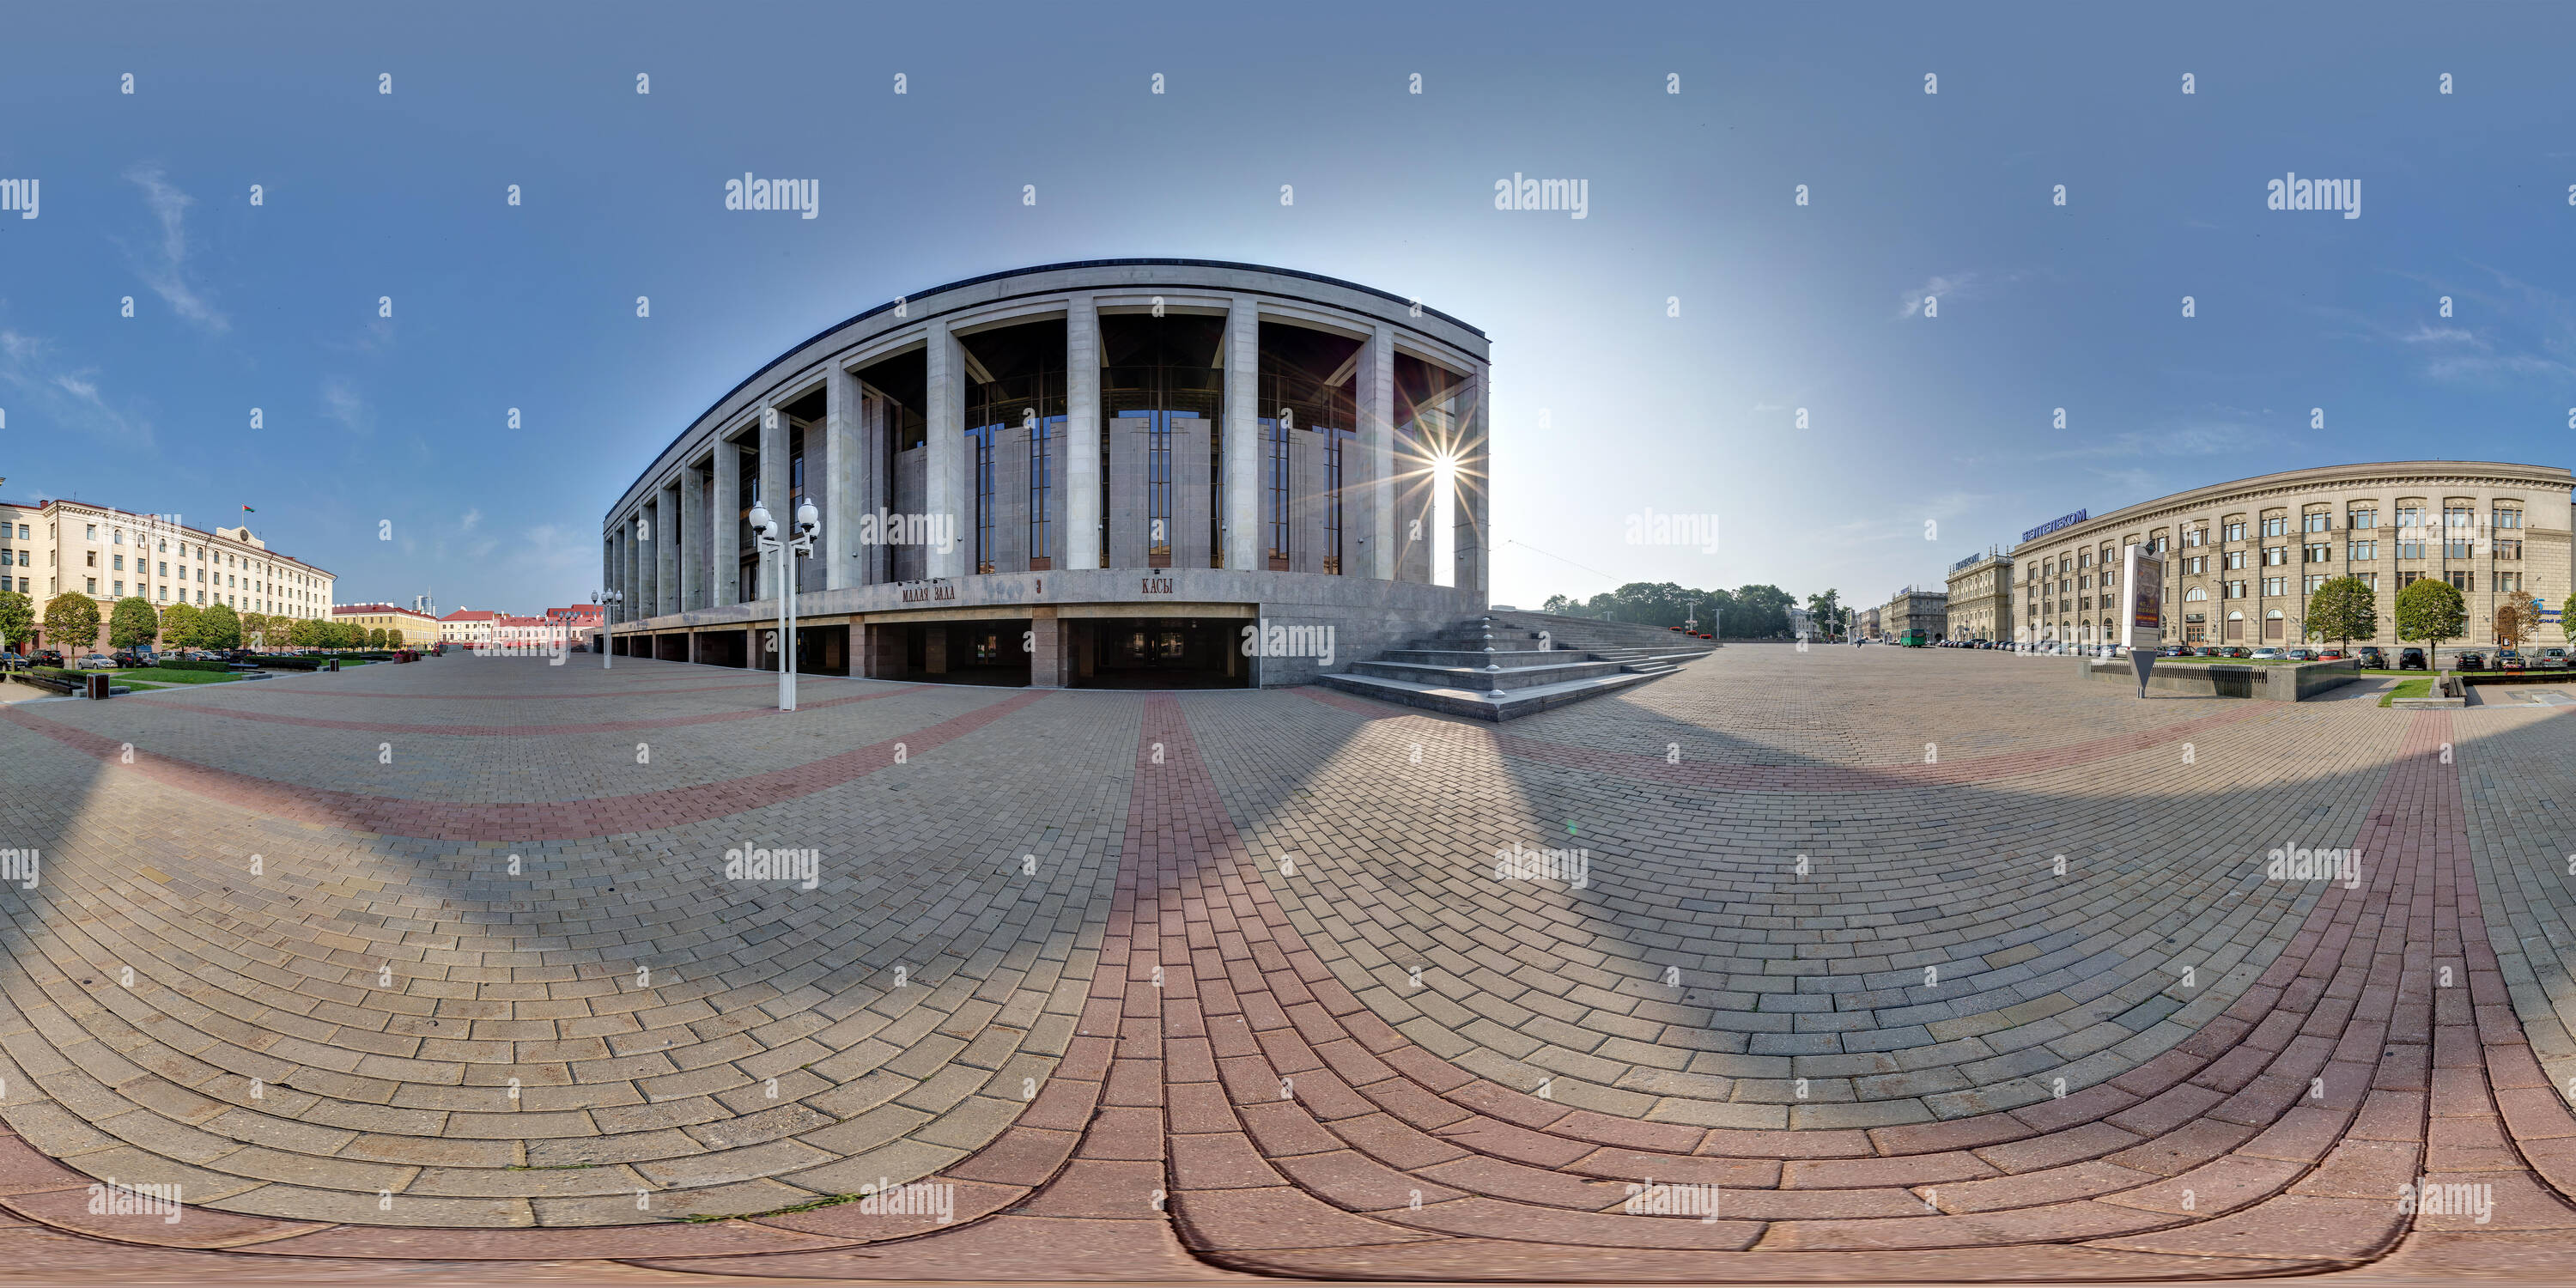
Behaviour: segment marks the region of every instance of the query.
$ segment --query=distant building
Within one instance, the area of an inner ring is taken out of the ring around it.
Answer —
[[[1856,623],[1856,628],[1863,639],[1881,639],[1881,629],[1882,609],[1878,607],[1870,607],[1860,611]]]
[[[439,619],[439,642],[473,648],[493,642],[498,624],[504,614],[490,610],[460,609]]]
[[[398,646],[415,647],[437,644],[441,637],[440,622],[429,615],[410,608],[381,603],[336,606],[333,611],[334,620],[352,623],[367,629],[381,628],[396,635]]]
[[[1889,635],[1900,637],[1911,630],[1921,630],[1929,640],[1938,642],[1949,637],[1948,616],[1948,597],[1946,592],[1921,590],[1910,586],[1895,593],[1882,612],[1882,621]]]
[[[544,615],[547,621],[570,631],[577,637],[596,631],[604,620],[602,605],[594,604],[575,604],[570,606],[548,609]]]
[[[1951,637],[1972,640],[2012,640],[2013,557],[1993,550],[1954,563],[1947,576],[1947,619]]]

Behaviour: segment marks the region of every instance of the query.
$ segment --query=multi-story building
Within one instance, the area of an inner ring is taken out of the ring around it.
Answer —
[[[438,641],[443,644],[454,644],[470,648],[494,642],[500,620],[505,614],[490,610],[460,609],[439,619]]]
[[[1874,640],[1882,637],[1881,632],[1882,608],[1874,606],[1859,611],[1856,627],[1861,638]]]
[[[565,607],[549,608],[544,615],[548,623],[565,632],[577,643],[600,628],[604,619],[602,606],[595,604],[576,604]]]
[[[757,504],[784,528],[806,502],[818,512],[817,557],[795,559],[801,671],[1055,687],[1213,687],[1309,683],[1336,657],[1361,657],[1464,621],[1486,605],[1489,343],[1481,331],[1404,296],[1310,273],[1190,259],[1124,259],[1048,265],[955,282],[871,309],[798,344],[743,380],[663,447],[603,516],[603,583],[622,594],[613,630],[618,652],[730,666],[774,667],[782,566],[759,552],[747,519]]]
[[[1946,622],[1949,638],[1965,640],[2007,640],[2012,638],[2012,556],[1991,549],[1965,558],[1952,565],[1947,574]]]
[[[382,628],[398,636],[396,647],[416,647],[434,645],[440,640],[440,624],[437,618],[415,609],[381,603],[339,606],[334,611],[335,619],[369,629]]]
[[[1929,640],[1937,642],[1949,637],[1947,592],[1924,590],[1909,586],[1892,595],[1880,617],[1889,636],[1901,638],[1908,631],[1921,629]]]
[[[289,618],[326,618],[331,615],[334,574],[269,548],[245,526],[215,528],[211,533],[185,525],[176,515],[137,514],[91,503],[56,499],[34,504],[0,502],[0,582],[32,599],[40,623],[31,647],[61,648],[66,654],[105,647],[107,625],[115,600],[138,595],[160,610],[182,602],[202,607],[225,603],[238,612]],[[87,594],[100,601],[100,633],[91,641],[45,640],[41,623],[46,603],[67,591]]]
[[[2164,638],[2170,642],[2291,645],[2304,639],[2308,597],[2328,578],[2352,575],[2377,592],[2380,630],[2371,643],[2396,646],[2394,607],[2397,591],[2418,578],[2438,576],[2460,589],[2470,614],[2464,645],[2492,641],[2495,609],[2516,591],[2528,591],[2544,605],[2558,605],[2571,586],[2571,497],[2576,475],[2561,467],[2461,461],[2415,461],[2319,467],[2215,484],[2120,509],[2046,534],[2016,547],[2015,626],[2023,641],[2118,642],[2118,579],[2124,547],[2139,544],[2167,559]]]

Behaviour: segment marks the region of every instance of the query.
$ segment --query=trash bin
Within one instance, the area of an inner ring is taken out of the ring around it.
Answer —
[[[326,670],[336,673],[341,670],[340,659],[336,657],[328,659]]]
[[[107,674],[93,672],[84,677],[87,686],[86,697],[93,699],[103,700],[110,697],[110,678]]]

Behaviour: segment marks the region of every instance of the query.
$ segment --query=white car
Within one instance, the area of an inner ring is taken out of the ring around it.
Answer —
[[[2261,647],[2252,651],[2251,660],[2260,661],[2277,661],[2282,660],[2287,656],[2282,649],[2274,647]]]
[[[109,657],[95,652],[79,657],[75,663],[75,670],[106,670],[113,669],[114,663]]]

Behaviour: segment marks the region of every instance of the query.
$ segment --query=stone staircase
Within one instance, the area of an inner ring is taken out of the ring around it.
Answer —
[[[1708,643],[1657,629],[1540,614],[1498,613],[1491,617],[1467,621],[1369,660],[1351,664],[1344,672],[1319,676],[1318,682],[1341,691],[1458,715],[1501,721],[1646,683],[1714,650]],[[1568,632],[1587,642],[1577,645],[1564,638]]]

